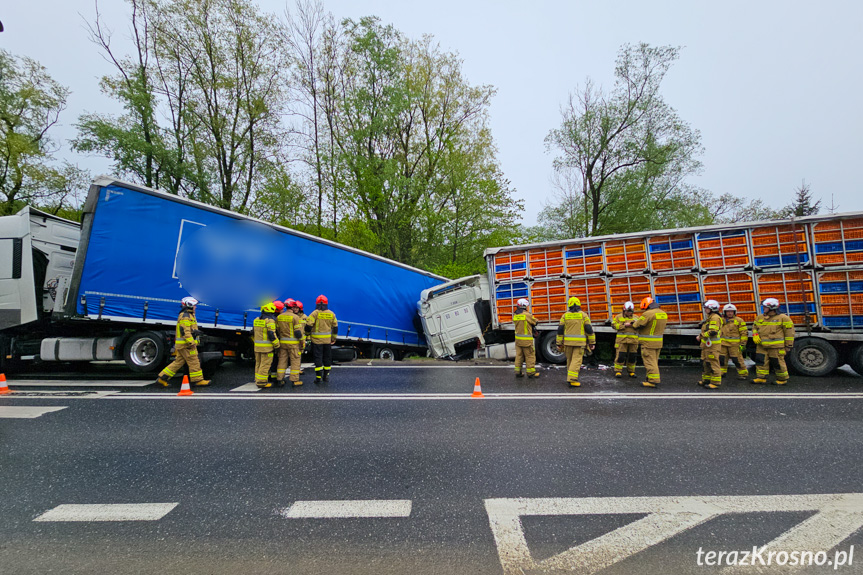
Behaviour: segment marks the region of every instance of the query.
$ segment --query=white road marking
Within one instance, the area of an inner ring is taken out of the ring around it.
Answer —
[[[671,399],[698,400],[760,400],[765,399],[788,400],[821,400],[830,399],[853,400],[863,399],[863,393],[733,393],[713,394],[693,392],[687,393],[625,393],[609,392],[587,393],[582,392],[560,393],[492,393],[484,392],[484,398],[492,400],[520,400],[527,401],[550,400],[644,400]],[[472,388],[460,393],[321,393],[301,391],[289,391],[285,393],[269,390],[265,393],[253,394],[245,394],[196,392],[193,396],[182,398],[186,400],[194,399],[205,400],[266,400],[289,401],[407,401],[438,400],[464,400],[479,401],[471,397]],[[119,393],[110,395],[106,399],[177,399],[176,393],[160,394]],[[230,391],[239,391],[239,387]]]
[[[230,392],[257,392],[261,389],[257,387],[256,382],[250,382],[241,386],[231,389]]]
[[[176,507],[179,503],[143,503],[141,504],[68,504],[60,505],[46,512],[34,519],[34,521],[47,522],[84,522],[107,521],[155,521],[162,518]]]
[[[104,380],[96,381],[68,380],[9,380],[8,385],[13,389],[20,387],[110,387],[114,388],[119,387],[143,387],[153,384],[155,380],[124,380],[108,381]]]
[[[97,391],[93,390],[87,391],[68,390],[64,391],[22,391],[13,389],[11,393],[7,395],[0,396],[0,399],[30,399],[35,398],[58,399],[96,399],[106,397],[118,393],[118,390],[102,391]]]
[[[282,515],[286,518],[378,518],[409,517],[412,506],[412,500],[324,500],[320,501],[297,501],[288,508],[282,511]]]
[[[547,571],[576,573],[586,575],[595,573],[649,547],[724,513],[736,513],[817,511],[818,513],[767,544],[768,549],[785,550],[806,549],[827,550],[839,544],[863,525],[863,494],[826,494],[821,495],[641,497],[502,499],[486,499],[485,505],[505,575]],[[541,516],[599,514],[646,514],[645,517],[542,561],[534,560],[527,545],[521,520],[521,516]]]
[[[68,406],[55,406],[51,407],[43,406],[0,406],[0,418],[36,418],[47,413],[54,412],[64,409]]]

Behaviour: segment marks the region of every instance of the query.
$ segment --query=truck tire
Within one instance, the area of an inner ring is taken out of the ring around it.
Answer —
[[[394,349],[387,347],[378,347],[375,353],[375,357],[386,360],[394,360],[398,359],[398,355]]]
[[[787,358],[789,366],[795,374],[816,377],[824,376],[833,372],[838,366],[838,352],[828,341],[814,337],[806,337],[795,340],[793,349]]]
[[[848,363],[854,371],[863,376],[863,344],[858,344],[849,351],[848,356]]]
[[[123,357],[130,370],[137,373],[156,373],[164,366],[167,347],[164,337],[160,333],[149,331],[137,332],[128,339],[124,347]]]
[[[566,360],[565,354],[557,345],[556,341],[557,333],[555,332],[547,332],[541,337],[540,344],[540,352],[547,362],[558,364],[564,364]]]

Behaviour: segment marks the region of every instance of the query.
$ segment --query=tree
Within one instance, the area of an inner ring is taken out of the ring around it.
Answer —
[[[17,57],[0,48],[0,193],[2,197],[0,215],[12,214],[24,204],[53,206],[57,211],[69,207],[74,195],[70,186],[75,178],[74,167],[68,164],[58,169],[51,164],[57,146],[48,133],[57,122],[60,114],[65,108],[69,90],[54,80],[38,62],[26,57]]]
[[[798,217],[818,214],[820,212],[821,202],[820,198],[814,205],[810,187],[803,179],[800,187],[796,191],[796,197],[794,201],[785,208],[788,213],[788,217],[793,216]]]
[[[701,190],[685,183],[686,178],[700,171],[701,165],[697,158],[703,152],[699,133],[682,120],[662,99],[659,90],[663,78],[679,55],[679,48],[658,47],[623,45],[616,61],[614,89],[607,94],[587,80],[563,109],[561,126],[551,131],[546,138],[547,149],[559,152],[554,161],[554,169],[576,179],[569,186],[571,194],[544,212],[550,225],[563,214],[568,214],[580,233],[585,236],[645,230],[664,222],[679,225],[697,225],[709,219],[705,208],[696,201]]]
[[[384,25],[376,18],[363,18],[359,22],[344,20],[340,34],[325,28],[319,49],[321,122],[319,145],[323,177],[313,174],[313,180],[331,187],[330,203],[335,208],[338,189],[342,215],[349,220],[361,220],[376,242],[374,251],[402,262],[429,267],[475,259],[482,248],[476,242],[494,228],[515,224],[511,214],[519,208],[497,165],[493,143],[487,126],[489,101],[494,92],[490,86],[471,86],[462,77],[460,58],[444,51],[429,37],[411,41],[392,26]],[[333,232],[338,222],[334,212]]]
[[[112,52],[109,32],[100,24],[98,11],[90,34],[117,71],[116,75],[102,79],[103,91],[122,102],[127,112],[119,118],[96,114],[82,115],[78,125],[80,135],[75,142],[76,149],[99,153],[113,159],[117,171],[147,185],[160,187],[228,209],[247,211],[258,191],[265,185],[270,164],[282,162],[283,136],[280,118],[285,104],[283,86],[285,62],[279,39],[277,19],[262,13],[248,0],[127,0],[132,9],[133,56],[119,57]]]

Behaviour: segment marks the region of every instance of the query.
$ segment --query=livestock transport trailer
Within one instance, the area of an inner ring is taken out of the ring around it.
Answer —
[[[326,294],[338,319],[338,341],[343,359],[360,355],[395,359],[406,353],[427,353],[416,306],[417,294],[445,278],[330,241],[149,188],[102,177],[91,185],[80,224],[26,207],[17,214],[0,218],[0,370],[27,361],[66,361],[123,360],[135,372],[156,372],[168,361],[181,299],[188,294],[198,298],[197,318],[203,334],[199,348],[205,369],[211,369],[224,358],[251,354],[250,334],[253,319],[258,315],[261,298],[300,299],[310,314],[318,294]]]
[[[563,363],[563,355],[554,342],[556,329],[569,297],[576,296],[591,319],[599,341],[612,342],[615,334],[610,322],[628,299],[637,304],[644,296],[652,295],[669,315],[664,351],[673,354],[695,353],[704,300],[711,299],[737,305],[739,315],[751,325],[759,311],[760,302],[767,297],[779,298],[782,312],[789,314],[796,324],[797,338],[789,362],[796,373],[823,376],[846,363],[863,375],[863,212],[803,217],[790,220],[755,222],[625,234],[486,249],[487,274],[458,279],[424,290],[419,307],[432,356],[450,356],[488,344],[514,340],[512,316],[518,298],[529,298],[532,312],[539,320],[538,348],[548,362]]]

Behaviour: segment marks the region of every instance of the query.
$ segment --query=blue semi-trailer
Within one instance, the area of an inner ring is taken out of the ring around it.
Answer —
[[[251,324],[264,300],[293,298],[302,301],[309,314],[318,295],[325,294],[339,321],[338,344],[343,348],[341,356],[397,358],[409,353],[425,353],[426,344],[416,310],[418,294],[446,278],[343,245],[167,193],[101,176],[91,185],[80,224],[28,208],[0,219],[0,359],[8,368],[21,361],[83,361],[124,360],[133,372],[156,372],[169,358],[180,299],[190,294],[200,301],[196,315],[203,334],[199,350],[206,369],[211,369],[224,358],[249,356]]]

